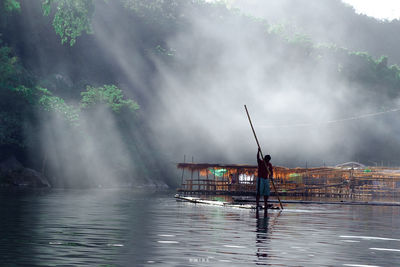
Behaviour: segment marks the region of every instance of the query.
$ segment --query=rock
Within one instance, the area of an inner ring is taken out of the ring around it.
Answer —
[[[13,171],[17,171],[23,168],[23,165],[19,162],[17,161],[15,157],[11,157],[6,160],[2,162],[0,162],[0,174],[5,173],[11,172]]]
[[[35,188],[52,187],[46,177],[39,172],[33,169],[26,168],[19,162],[14,158],[16,157],[12,157],[0,163],[0,184],[5,184],[15,186],[19,186]]]

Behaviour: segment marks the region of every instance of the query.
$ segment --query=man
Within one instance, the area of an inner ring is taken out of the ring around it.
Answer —
[[[266,155],[262,161],[261,156],[261,152],[259,148],[257,153],[258,171],[257,189],[256,202],[256,206],[258,210],[259,204],[259,199],[261,194],[264,198],[264,205],[266,210],[268,206],[267,207],[268,198],[270,194],[270,183],[269,179],[273,177],[273,168],[271,162],[270,164],[271,157],[270,155]]]

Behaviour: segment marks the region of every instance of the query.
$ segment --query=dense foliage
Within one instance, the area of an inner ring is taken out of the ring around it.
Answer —
[[[90,33],[92,32],[91,25],[91,21],[93,10],[94,9],[92,0],[44,0],[43,5],[44,15],[49,15],[51,11],[51,5],[55,2],[57,6],[56,8],[57,10],[54,16],[53,24],[55,31],[61,38],[62,43],[69,41],[71,46],[76,42],[76,38],[80,36],[83,32]]]
[[[139,105],[134,101],[130,99],[124,99],[124,97],[121,90],[114,85],[103,85],[105,86],[96,88],[88,86],[86,91],[81,93],[82,96],[81,105],[82,108],[88,108],[98,103],[103,103],[110,107],[112,111],[119,113],[122,108],[126,107],[133,112],[139,109]]]
[[[23,135],[23,126],[26,119],[29,119],[30,115],[30,111],[29,106],[32,105],[31,90],[29,88],[32,84],[29,77],[18,63],[18,57],[11,55],[11,49],[5,45],[0,48],[0,128],[0,146],[14,146],[21,147],[26,146]]]

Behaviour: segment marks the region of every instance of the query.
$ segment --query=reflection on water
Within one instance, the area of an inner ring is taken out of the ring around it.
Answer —
[[[256,262],[260,263],[264,263],[266,264],[269,262],[267,261],[269,248],[268,235],[269,217],[267,216],[262,216],[255,219],[257,220],[256,241],[256,246],[257,250],[256,252],[257,258]]]
[[[173,197],[173,192],[163,193],[136,192],[128,190],[53,190],[49,191],[19,192],[0,192],[0,266],[49,266],[53,265],[128,266],[241,266],[261,265],[282,266],[397,266],[400,260],[400,207],[290,204],[281,212],[273,210],[264,215],[263,211],[257,216],[255,211],[202,205],[176,201]]]

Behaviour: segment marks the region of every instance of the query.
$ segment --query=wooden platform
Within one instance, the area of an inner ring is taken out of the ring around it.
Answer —
[[[274,166],[274,182],[280,196],[304,196],[327,197],[354,198],[375,197],[385,197],[400,198],[400,169],[396,168],[371,167],[352,165],[352,167],[346,166],[307,168],[289,168]],[[220,195],[243,196],[255,196],[256,189],[257,165],[225,164],[193,163],[178,163],[177,167],[182,169],[181,187],[177,189],[178,194],[189,195]],[[272,196],[276,193],[271,189]]]

